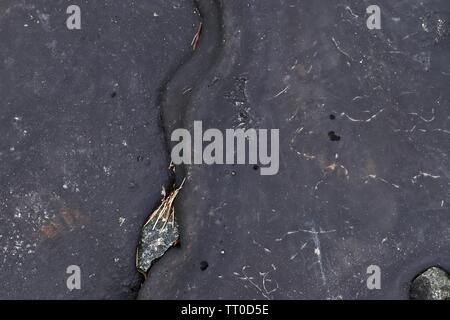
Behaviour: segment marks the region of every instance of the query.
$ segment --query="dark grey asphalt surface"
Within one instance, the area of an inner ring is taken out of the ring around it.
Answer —
[[[0,3],[0,93],[2,98],[0,110],[0,298],[55,298],[59,299],[134,298],[142,280],[135,268],[135,253],[141,227],[151,210],[159,203],[162,187],[169,184],[168,168],[169,160],[160,120],[160,112],[157,102],[161,85],[176,66],[191,54],[190,41],[198,23],[192,2],[174,0],[140,1],[79,1],[82,15],[82,30],[69,31],[66,27],[66,9],[73,1],[11,1]],[[81,266],[81,290],[69,291],[66,286],[66,267],[73,264]]]
[[[423,269],[436,264],[450,269],[449,164],[450,134],[449,102],[450,68],[448,62],[450,44],[448,35],[437,33],[442,20],[448,24],[450,9],[448,1],[377,1],[382,10],[382,31],[366,29],[366,9],[372,1],[291,1],[221,1],[216,18],[210,1],[200,1],[205,7],[204,14],[209,20],[204,29],[220,30],[216,38],[205,39],[196,55],[171,83],[173,87],[181,86],[188,74],[206,61],[212,61],[213,65],[199,82],[192,83],[193,93],[187,107],[180,95],[172,94],[163,110],[172,108],[185,111],[178,126],[191,127],[194,120],[202,120],[204,128],[234,128],[242,124],[247,128],[280,128],[280,173],[274,176],[262,176],[251,166],[189,166],[186,173],[189,178],[177,204],[181,235],[181,247],[171,250],[151,269],[149,278],[140,292],[141,299],[349,299],[408,298],[409,282]],[[381,290],[367,290],[367,267],[377,264],[381,270]],[[217,38],[224,38],[218,51],[210,54]],[[338,141],[330,141],[329,131],[342,138]],[[204,260],[209,264],[203,272],[199,264]]]
[[[448,155],[450,148],[450,69],[449,2],[445,0],[377,0],[382,10],[382,30],[367,30],[366,9],[373,1],[342,0],[332,1],[196,0],[82,1],[82,31],[68,31],[65,26],[67,1],[10,1],[0,3],[0,162],[0,298],[135,298],[141,282],[133,263],[141,226],[150,212],[159,204],[162,187],[172,184],[167,169],[170,161],[165,137],[177,127],[192,128],[193,121],[202,120],[204,128],[244,128],[280,129],[280,172],[275,176],[264,176],[252,165],[185,166],[176,168],[176,182],[188,179],[175,204],[182,242],[155,263],[139,293],[139,299],[407,299],[410,281],[424,269],[437,264],[450,271],[450,176]],[[82,290],[67,291],[65,268],[74,263],[83,271]],[[381,290],[368,290],[366,269],[377,264],[382,271]],[[201,18],[203,30],[198,48],[193,54],[189,45]],[[338,142],[330,140],[330,131],[341,138]]]

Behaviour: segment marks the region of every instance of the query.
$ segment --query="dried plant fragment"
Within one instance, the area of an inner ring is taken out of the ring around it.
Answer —
[[[168,249],[178,243],[179,236],[178,227],[175,217],[175,210],[173,206],[174,201],[184,184],[185,180],[183,180],[182,184],[176,189],[164,196],[161,203],[157,209],[152,213],[143,227],[141,237],[136,256],[136,266],[138,271],[146,275],[151,267],[154,261],[163,256]]]
[[[198,45],[202,31],[203,27],[203,25],[204,24],[200,23],[197,30],[196,34],[195,34],[191,43],[191,45],[194,51],[198,46]]]

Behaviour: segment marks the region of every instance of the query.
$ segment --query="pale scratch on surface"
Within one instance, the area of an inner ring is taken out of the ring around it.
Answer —
[[[279,92],[274,96],[271,98],[276,98],[288,91],[288,90],[290,87],[289,85],[287,86],[282,90]]]
[[[290,70],[294,70],[296,67],[298,63],[298,59],[297,58],[292,66],[291,64]]]
[[[355,18],[359,18],[359,15],[355,14],[349,6],[345,6],[345,9]]]
[[[236,272],[232,273],[239,278],[238,279],[245,281],[251,284],[262,296],[268,300],[272,300],[270,295],[277,291],[279,288],[278,282],[273,280],[268,276],[274,271],[276,271],[276,267],[273,263],[271,266],[272,270],[265,272],[259,272],[259,276],[261,277],[261,284],[257,283],[254,277],[247,274],[247,269],[252,268],[247,265],[242,267],[242,274]],[[272,288],[268,288],[269,284],[274,284]]]
[[[298,151],[295,152],[300,156],[304,157],[307,160],[312,160],[316,158],[316,156],[305,153],[302,153]]]
[[[339,52],[345,56],[351,61],[353,61],[352,57],[346,52],[341,49],[338,43],[335,39],[336,38],[332,37],[331,38],[336,48]],[[349,64],[351,63],[349,62],[348,62]]]
[[[433,129],[433,131],[436,131],[448,134],[450,134],[450,130],[443,129],[437,128],[438,129]]]
[[[301,107],[297,107],[296,111],[292,114],[290,118],[287,119],[288,122],[289,120],[289,122],[293,120],[297,115],[300,108]]]
[[[299,151],[295,148],[296,139],[299,137],[300,133],[302,133],[304,129],[304,127],[301,127],[296,129],[290,141],[290,150],[295,152],[298,155],[306,159],[307,160],[311,160],[316,159],[316,156],[314,155]]]
[[[389,185],[390,185],[395,188],[398,189],[400,188],[400,186],[396,184],[390,182],[385,179],[384,179],[372,174],[373,175],[369,175],[365,177],[364,176],[365,182],[366,183],[368,183],[369,179],[377,180]]]
[[[325,181],[322,179],[320,180],[315,184],[314,189],[316,192],[319,188],[320,184],[321,184]]]
[[[336,232],[336,230],[335,229],[329,230],[321,230],[317,231],[314,229],[309,230],[303,229],[296,229],[298,230],[289,231],[284,234],[283,237],[279,238],[276,239],[277,242],[282,241],[288,236],[302,232],[306,233],[315,234],[324,234]]]
[[[442,177],[438,175],[435,175],[428,173],[420,171],[418,174],[412,177],[411,181],[413,184],[417,183],[419,177],[425,177],[423,178],[429,177],[427,178],[438,179]]]
[[[418,125],[414,125],[411,129],[401,130],[403,129],[394,129],[394,132],[402,132],[409,133],[413,133],[417,126]]]
[[[415,116],[419,118],[423,121],[427,123],[431,122],[435,120],[435,110],[433,107],[432,112],[432,117],[428,119],[425,118],[417,113],[409,113],[409,115],[411,115]]]
[[[350,178],[348,169],[343,165],[335,163],[332,163],[332,164],[326,167],[325,169],[330,171],[332,172],[336,171],[337,168],[341,168],[343,170],[346,180],[350,180],[348,179]],[[336,158],[337,160],[338,156],[336,153]],[[316,188],[315,190],[317,190]]]
[[[326,286],[327,284],[327,278],[323,262],[321,250],[321,245],[319,235],[324,234],[336,232],[336,230],[324,230],[320,229],[317,231],[315,227],[310,228],[309,230],[305,229],[300,229],[289,231],[280,238],[274,240],[277,241],[283,241],[287,237],[294,234],[301,232],[311,234],[312,240],[314,243],[314,253],[317,258],[316,262],[319,266],[320,275],[323,285]],[[305,249],[307,242],[302,245],[300,251],[291,256],[290,259],[291,260],[295,259],[301,250]]]
[[[356,96],[351,100],[354,101],[360,100],[365,98],[369,98],[369,96],[365,95],[363,96]]]
[[[320,245],[319,232],[316,232],[315,228],[312,228],[310,232],[312,233],[312,238],[314,242],[315,248],[314,252],[316,255],[318,260],[316,261],[318,262],[320,271],[323,285],[326,285],[327,281],[327,279],[324,270],[322,258],[321,249]]]
[[[301,246],[299,251],[292,255],[291,254],[290,260],[294,260],[307,245],[308,242],[306,242]],[[276,240],[278,240],[277,238]]]
[[[297,128],[294,133],[290,141],[291,146],[292,148],[292,146],[295,142],[295,141],[298,136],[304,129],[304,127],[299,127],[301,128]]]
[[[341,113],[341,117],[345,117],[344,116],[348,119],[353,122],[371,122],[373,120],[381,113],[386,109],[382,108],[370,117],[366,119],[356,119],[352,117],[351,117],[344,112]]]
[[[271,250],[268,248],[267,248],[261,244],[259,243],[255,240],[253,240],[253,244],[257,246],[267,253],[271,253]]]

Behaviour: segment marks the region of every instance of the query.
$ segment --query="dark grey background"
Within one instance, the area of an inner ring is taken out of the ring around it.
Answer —
[[[0,3],[0,162],[0,298],[85,298],[134,298],[142,280],[135,269],[135,253],[141,226],[160,199],[162,187],[169,184],[168,170],[169,159],[160,120],[160,112],[157,101],[162,84],[176,66],[191,54],[190,41],[199,21],[192,2],[175,0],[153,1],[27,1],[7,0]],[[69,31],[66,27],[66,9],[71,3],[81,6],[82,30]],[[66,286],[66,267],[73,264],[80,266],[82,272],[81,289],[69,292]]]
[[[209,59],[213,65],[200,81],[193,84],[193,94],[187,108],[181,96],[172,92],[163,111],[172,108],[186,111],[181,120],[183,126],[191,128],[194,120],[203,120],[203,128],[280,128],[280,173],[274,176],[262,176],[251,166],[192,166],[187,169],[188,180],[177,204],[181,233],[181,247],[169,251],[154,267],[140,294],[140,298],[187,299],[349,299],[408,298],[409,282],[423,269],[436,264],[450,269],[449,159],[450,139],[449,97],[450,71],[448,60],[450,46],[447,32],[450,9],[448,1],[376,1],[382,11],[382,30],[368,30],[366,26],[366,9],[373,1],[288,1],[217,1],[217,12],[211,9],[212,1],[201,1],[204,15],[208,17],[204,30],[217,30],[217,37],[223,39],[217,44],[214,37],[205,39],[195,56],[173,80],[168,88],[185,86],[188,74]],[[376,264],[381,268],[381,290],[367,290],[367,267]],[[330,141],[329,131],[341,137],[340,141]],[[210,266],[202,272],[200,262],[206,260]]]
[[[449,89],[449,2],[444,0],[377,0],[382,12],[382,30],[367,30],[366,9],[373,1],[236,0],[162,1],[22,1],[3,1],[0,5],[0,125],[0,298],[135,298],[141,282],[134,267],[134,255],[143,221],[160,200],[162,187],[172,184],[167,169],[170,161],[164,133],[179,127],[191,128],[195,120],[203,120],[203,128],[247,128],[280,129],[280,174],[262,177],[252,165],[178,167],[176,181],[189,177],[175,205],[181,232],[181,247],[171,249],[153,267],[138,296],[142,299],[347,299],[407,298],[409,283],[421,270],[435,264],[450,269],[449,151],[450,147]],[[82,31],[68,31],[65,25],[67,5],[76,3],[82,7]],[[67,291],[65,268],[74,263],[82,268],[82,291]],[[382,270],[382,290],[367,290],[367,266],[377,264]],[[189,44],[201,19],[204,27],[198,49],[193,53]],[[340,137],[340,141],[330,141],[330,130]]]

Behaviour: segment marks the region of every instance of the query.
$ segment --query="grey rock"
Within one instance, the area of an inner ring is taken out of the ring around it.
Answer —
[[[411,299],[416,300],[450,300],[450,280],[449,276],[447,272],[438,267],[431,267],[418,276],[414,279],[411,285],[410,295]]]
[[[173,204],[179,192],[183,186],[184,181],[181,186],[178,188],[165,195],[161,203],[156,210],[152,213],[143,227],[136,258],[136,268],[146,276],[154,261],[160,258],[167,250],[178,242],[179,238],[178,224],[176,221],[175,211]]]

